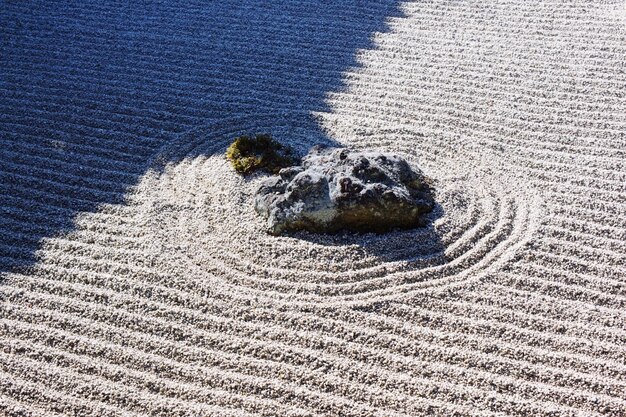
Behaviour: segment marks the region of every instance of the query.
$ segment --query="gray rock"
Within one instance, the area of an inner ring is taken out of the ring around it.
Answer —
[[[285,231],[304,230],[322,233],[329,233],[345,230],[364,232],[384,232],[396,228],[413,228],[423,224],[423,214],[431,211],[435,205],[428,182],[420,170],[413,168],[400,156],[371,151],[364,152],[340,148],[326,148],[317,145],[302,160],[302,165],[281,169],[279,174],[264,181],[256,192],[254,202],[256,211],[267,219],[267,232],[277,235]]]

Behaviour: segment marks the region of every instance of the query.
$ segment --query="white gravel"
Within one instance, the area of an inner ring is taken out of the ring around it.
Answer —
[[[194,128],[165,145],[124,204],[109,204],[77,217],[72,233],[46,239],[35,266],[25,272],[7,274],[1,289],[0,407],[9,415],[78,415],[453,416],[625,416],[626,410],[626,7],[624,1],[431,1],[402,2],[403,17],[390,18],[388,32],[374,34],[375,47],[357,52],[359,66],[344,74],[346,89],[328,94],[329,112],[299,112],[228,118]],[[401,153],[434,179],[438,204],[428,228],[384,234],[319,236],[303,233],[278,238],[262,233],[263,221],[253,210],[252,195],[262,176],[242,180],[222,156],[231,138],[242,133],[266,132],[302,151],[319,140],[320,125],[332,140],[351,147]]]

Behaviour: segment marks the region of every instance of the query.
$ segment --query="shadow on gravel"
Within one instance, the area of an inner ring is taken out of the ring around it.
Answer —
[[[36,1],[6,1],[0,9],[0,238],[0,272],[33,264],[41,239],[72,231],[76,214],[96,211],[102,204],[123,204],[129,187],[137,183],[150,161],[163,145],[195,127],[223,119],[270,113],[326,111],[325,94],[343,89],[343,72],[357,66],[356,50],[372,48],[372,33],[388,31],[386,18],[402,16],[397,1],[268,1],[172,2],[164,0],[151,2],[118,2],[87,0],[64,2]]]
[[[332,247],[358,246],[367,255],[372,255],[382,262],[405,262],[404,267],[394,269],[395,271],[416,269],[445,263],[445,247],[441,239],[441,234],[434,228],[434,222],[444,215],[444,208],[437,202],[432,212],[424,216],[424,226],[412,229],[402,230],[394,230],[383,234],[371,233],[340,232],[333,234],[317,234],[306,232],[290,232],[288,236],[321,245]]]

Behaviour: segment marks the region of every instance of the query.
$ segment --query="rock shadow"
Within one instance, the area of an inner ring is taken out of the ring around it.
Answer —
[[[435,222],[445,214],[442,206],[436,202],[433,211],[424,216],[425,225],[412,229],[400,230],[396,229],[385,233],[362,233],[346,231],[330,234],[319,234],[306,231],[288,232],[283,235],[328,247],[337,247],[337,249],[348,246],[357,246],[366,255],[374,256],[382,262],[404,262],[404,268],[398,268],[394,270],[407,270],[445,263],[445,247],[440,233],[435,226]]]

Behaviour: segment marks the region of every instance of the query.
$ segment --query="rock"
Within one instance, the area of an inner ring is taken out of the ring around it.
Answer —
[[[302,160],[302,165],[281,169],[278,175],[266,179],[257,190],[254,202],[256,211],[267,219],[267,232],[277,235],[285,231],[304,230],[322,233],[332,233],[341,230],[364,232],[384,232],[396,228],[413,228],[423,224],[423,214],[431,211],[435,205],[428,182],[420,170],[414,169],[400,156],[372,151],[364,152],[341,148],[325,148],[317,145]]]
[[[263,169],[275,174],[282,168],[293,165],[296,162],[292,149],[281,144],[266,134],[259,134],[254,137],[242,136],[235,138],[234,142],[226,149],[226,157],[231,163],[234,169],[242,175],[247,175],[257,170]]]

